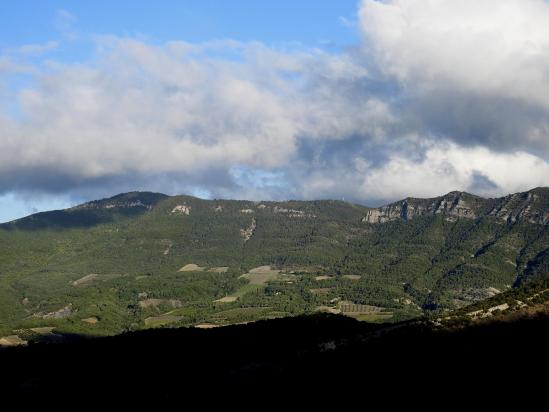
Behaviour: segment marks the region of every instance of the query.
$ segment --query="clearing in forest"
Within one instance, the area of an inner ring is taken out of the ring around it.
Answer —
[[[201,267],[195,264],[191,263],[189,264],[187,264],[179,269],[178,271],[181,272],[195,272],[204,271],[205,269],[205,267]]]
[[[257,285],[264,285],[268,282],[277,279],[281,271],[279,270],[275,270],[271,269],[271,266],[263,266],[257,267],[252,269],[247,273],[240,276],[242,278],[249,280],[250,284]]]
[[[149,317],[144,320],[146,326],[160,326],[171,323],[176,322],[184,318],[182,316],[166,315],[161,315],[159,316]]]
[[[236,301],[247,293],[260,290],[270,281],[279,278],[281,271],[272,269],[271,266],[261,266],[252,269],[247,273],[240,276],[240,277],[249,281],[249,283],[240,287],[230,295],[214,301],[220,303],[231,303]]]
[[[224,297],[216,300],[213,302],[226,303],[231,303],[237,301],[239,298],[239,296],[226,296]]]
[[[182,306],[182,302],[180,300],[174,299],[155,299],[149,298],[151,299],[147,299],[139,301],[139,304],[140,308],[144,309],[157,307],[161,305],[167,305],[172,307],[173,308],[178,308]]]
[[[42,335],[46,335],[53,334],[54,327],[38,327],[34,328],[30,328],[31,331],[38,334]]]
[[[91,286],[97,283],[106,281],[124,276],[125,275],[119,274],[89,274],[77,280],[72,282],[72,286],[81,287]]]
[[[346,316],[352,317],[360,321],[373,322],[378,322],[387,320],[393,317],[393,313],[384,308],[370,305],[364,305],[346,301],[341,301],[335,306],[319,306],[316,310],[323,312],[345,315]]]
[[[203,324],[198,324],[194,326],[195,328],[204,329],[212,329],[220,326],[220,325],[205,323]]]

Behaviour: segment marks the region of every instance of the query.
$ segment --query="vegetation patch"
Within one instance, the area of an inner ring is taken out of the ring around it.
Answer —
[[[331,290],[332,292],[333,288],[318,288],[314,289],[310,289],[311,293],[315,294],[319,294],[323,295],[328,294]]]
[[[172,323],[177,322],[183,319],[183,317],[181,316],[169,315],[165,314],[167,315],[162,315],[153,317],[149,317],[144,320],[146,326],[151,327],[161,326]]]
[[[223,303],[230,303],[235,302],[240,299],[245,295],[251,292],[256,292],[262,290],[268,282],[280,278],[280,270],[275,270],[270,267],[272,266],[262,266],[251,269],[248,273],[245,273],[238,278],[248,280],[248,283],[238,288],[231,294],[220,299],[215,300],[214,302]]]
[[[178,308],[182,306],[182,302],[180,300],[174,299],[154,299],[150,298],[143,300],[139,301],[139,307],[143,309],[152,308],[154,308],[163,305],[170,306],[173,308]]]
[[[225,325],[251,322],[263,319],[273,319],[287,315],[287,313],[278,311],[274,311],[272,307],[242,307],[222,311],[215,314],[208,320],[218,325]]]
[[[359,304],[347,301],[339,301],[336,306],[328,306],[324,305],[317,308],[318,311],[328,313],[345,315],[356,319],[360,321],[373,322],[380,322],[390,320],[393,316],[393,312],[381,307]]]
[[[227,266],[223,267],[213,267],[209,269],[208,268],[208,272],[221,273],[226,273],[228,271],[229,267],[225,267]]]
[[[139,301],[139,307],[143,309],[160,306],[165,301],[162,299],[147,299]]]
[[[345,313],[345,315],[354,318],[359,321],[376,323],[381,322],[385,322],[390,320],[394,317],[392,312],[379,312],[377,313],[361,313],[357,314],[351,313]]]
[[[270,281],[278,278],[281,271],[279,270],[275,270],[271,269],[271,266],[263,266],[257,267],[252,269],[247,273],[240,276],[242,278],[249,280],[250,284],[255,285],[264,285]]]

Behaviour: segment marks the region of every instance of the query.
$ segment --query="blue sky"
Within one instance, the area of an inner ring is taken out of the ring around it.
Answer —
[[[20,1],[3,1],[0,7],[0,47],[7,48],[19,45],[38,43],[59,39],[62,32],[70,29],[80,33],[110,34],[121,36],[137,36],[146,38],[153,42],[160,42],[179,39],[194,42],[228,38],[243,41],[259,41],[271,44],[297,42],[312,46],[343,46],[357,41],[356,31],[349,28],[344,22],[356,20],[357,2],[353,0],[309,0],[291,1],[287,0],[269,1],[240,0],[160,1],[121,0],[117,1],[35,1],[24,0]]]
[[[377,205],[409,196],[430,197],[461,189],[485,196],[498,196],[549,184],[549,2],[544,0],[456,0],[220,1],[18,1],[0,2],[0,221],[134,190],[256,200],[340,198],[368,205]]]

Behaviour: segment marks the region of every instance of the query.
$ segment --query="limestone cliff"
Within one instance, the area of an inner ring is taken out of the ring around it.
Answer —
[[[484,199],[462,192],[452,192],[444,196],[431,199],[420,199],[410,198],[375,209],[370,210],[363,219],[362,222],[373,223],[382,223],[398,219],[409,220],[419,216],[427,216],[441,214],[445,216],[449,220],[454,220],[458,218],[468,218],[472,219],[477,217],[478,203]]]
[[[545,188],[538,188],[528,192],[518,193],[495,199],[486,199],[463,192],[451,192],[444,196],[430,199],[422,199],[410,198],[368,211],[362,220],[363,222],[376,224],[396,220],[410,220],[419,216],[426,216],[443,215],[447,221],[455,221],[459,219],[473,219],[483,216],[493,216],[507,223],[524,222],[544,225],[549,223],[549,213],[548,209],[549,189]]]

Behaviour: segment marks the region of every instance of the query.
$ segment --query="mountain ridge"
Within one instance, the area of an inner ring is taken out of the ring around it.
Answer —
[[[528,202],[539,197],[546,197],[549,203],[549,187],[537,187],[527,191],[513,193],[503,196],[493,198],[480,196],[463,191],[454,190],[443,195],[427,198],[408,197],[376,207],[369,206],[357,203],[333,199],[299,200],[295,199],[281,200],[262,200],[258,201],[242,199],[207,199],[184,194],[172,195],[148,191],[135,191],[125,192],[97,200],[93,200],[64,209],[39,212],[0,224],[1,226],[19,222],[37,216],[42,216],[53,213],[94,209],[121,209],[142,208],[150,210],[160,201],[168,199],[179,199],[192,201],[213,202],[246,202],[252,204],[270,204],[336,202],[367,209],[363,222],[370,223],[383,223],[398,219],[407,220],[427,214],[437,214],[441,213],[453,217],[475,218],[478,211],[490,205],[489,214],[511,222],[528,214]],[[545,215],[536,215],[531,218],[537,223],[544,224],[549,223],[549,212]],[[509,207],[517,207],[517,202],[523,214],[506,213]],[[520,204],[520,199],[526,197],[526,206]]]

